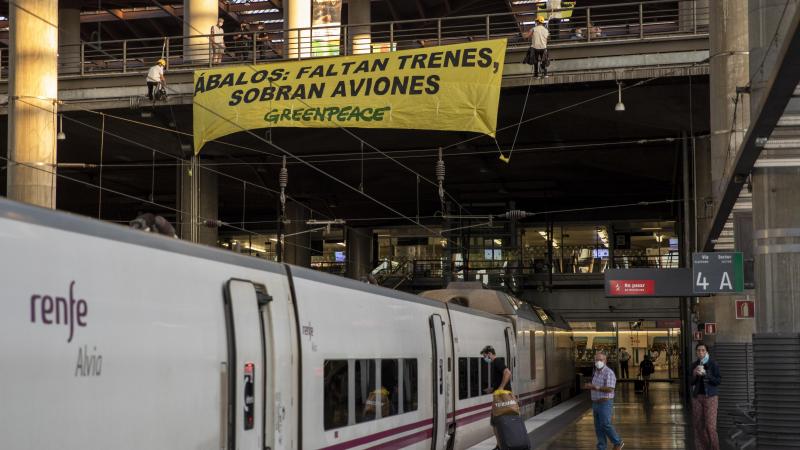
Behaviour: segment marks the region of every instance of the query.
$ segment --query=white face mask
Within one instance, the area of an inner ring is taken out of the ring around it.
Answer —
[[[603,369],[605,367],[605,363],[602,361],[596,361],[595,363],[595,367],[599,370]]]

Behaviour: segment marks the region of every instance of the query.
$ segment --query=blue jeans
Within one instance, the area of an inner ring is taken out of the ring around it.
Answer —
[[[607,440],[611,440],[614,445],[619,445],[623,442],[616,432],[612,424],[613,406],[613,399],[601,403],[593,402],[592,406],[595,430],[597,438],[597,450],[606,450],[607,446]]]

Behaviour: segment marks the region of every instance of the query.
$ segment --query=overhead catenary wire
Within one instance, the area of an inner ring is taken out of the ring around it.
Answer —
[[[13,160],[0,154],[0,159],[12,164],[18,165],[41,171],[56,177],[97,189],[101,189],[105,192],[110,193],[143,203],[149,204],[156,207],[175,213],[178,217],[183,214],[188,214],[187,212],[176,208],[120,191],[106,187],[101,187],[97,184],[58,173],[54,170],[47,170],[46,168],[29,163]],[[197,218],[207,222],[216,222],[222,226],[253,235],[270,239],[270,237],[244,228],[238,227],[229,223],[207,218],[198,215]],[[292,243],[292,245],[306,249],[313,250],[312,248]]]
[[[105,135],[119,139],[134,146],[143,148],[175,160],[183,164],[188,164],[189,160],[181,158],[173,154],[149,146],[135,140],[131,139],[125,137],[109,131],[105,131]],[[206,164],[199,165],[200,170],[205,170],[231,179],[237,181],[245,182],[254,187],[265,190],[274,194],[278,194],[281,192],[262,185],[256,184],[230,174],[206,167]],[[325,214],[310,207],[288,195],[286,198],[310,211],[314,213],[327,218],[332,218]],[[100,129],[92,125],[77,119],[65,116],[67,120],[81,125],[99,132]],[[106,168],[112,165],[105,164]]]

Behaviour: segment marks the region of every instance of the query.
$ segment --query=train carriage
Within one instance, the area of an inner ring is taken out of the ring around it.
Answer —
[[[492,396],[482,391],[489,383],[489,371],[478,356],[484,345],[493,345],[513,369],[515,392],[520,392],[526,415],[561,382],[561,366],[551,371],[551,360],[562,351],[557,334],[569,331],[558,323],[548,324],[541,313],[502,294],[494,294],[508,306],[501,311],[433,300],[292,266],[273,263],[84,218],[0,199],[0,276],[5,310],[0,317],[0,380],[0,449],[85,449],[359,449],[372,448],[465,449],[493,435],[488,421]]]

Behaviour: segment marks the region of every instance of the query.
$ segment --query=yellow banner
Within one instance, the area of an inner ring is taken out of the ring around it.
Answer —
[[[383,53],[296,61],[287,61],[251,66],[235,66],[195,71],[194,78],[193,122],[195,153],[199,152],[205,143],[226,135],[245,130],[272,127],[338,127],[416,129],[478,132],[494,136],[506,46],[505,39]]]

